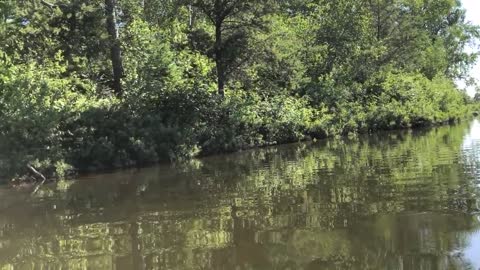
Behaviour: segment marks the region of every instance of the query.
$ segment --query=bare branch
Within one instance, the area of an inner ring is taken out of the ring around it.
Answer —
[[[46,181],[46,177],[38,171],[32,166],[31,165],[27,165],[27,167],[32,174],[38,178],[39,178],[44,181]]]

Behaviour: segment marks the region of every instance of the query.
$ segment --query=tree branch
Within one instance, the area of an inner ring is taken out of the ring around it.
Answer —
[[[41,0],[41,3],[49,8],[53,10],[54,8],[58,7],[57,5],[50,3],[44,0]]]
[[[31,165],[27,165],[27,167],[32,174],[38,178],[39,178],[44,181],[46,181],[46,177],[38,171],[32,166]]]

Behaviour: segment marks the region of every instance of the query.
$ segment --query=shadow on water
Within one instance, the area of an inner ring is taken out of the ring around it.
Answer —
[[[474,122],[428,130],[381,133],[350,140],[329,140],[316,143],[293,144],[201,159],[182,166],[166,166],[89,176],[78,180],[45,187],[34,197],[8,190],[0,190],[0,269],[270,269],[480,269],[480,223],[478,219],[480,182],[480,122]]]

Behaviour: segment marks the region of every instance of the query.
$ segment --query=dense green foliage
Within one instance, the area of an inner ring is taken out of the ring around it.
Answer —
[[[309,138],[439,123],[459,119],[467,113],[470,98],[456,88],[454,80],[465,77],[477,54],[466,53],[464,48],[479,38],[479,29],[467,23],[459,0],[344,0],[244,1],[222,0],[128,0],[20,1],[7,0],[0,3],[0,169],[0,177],[9,177],[22,172],[28,162],[46,173],[61,176],[71,168],[82,170],[140,165],[171,159],[185,159],[198,155],[301,140]]]

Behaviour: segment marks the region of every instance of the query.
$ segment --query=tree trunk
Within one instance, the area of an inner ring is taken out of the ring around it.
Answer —
[[[223,56],[222,39],[222,29],[221,31],[222,24],[221,22],[217,22],[215,26],[215,58],[217,74],[217,78],[218,94],[223,97],[224,95],[225,82],[226,78],[226,73],[225,69]]]
[[[380,4],[378,0],[377,1],[377,40],[379,41],[381,37],[381,19],[380,8]]]
[[[76,14],[76,6],[74,6],[73,8],[72,6],[72,10],[70,13],[70,18],[68,19],[69,29],[69,42],[67,45],[65,52],[66,57],[68,64],[68,66],[69,70],[73,70],[74,65],[75,66],[73,58],[74,46],[78,44],[75,44],[76,38],[77,21]]]
[[[192,31],[193,29],[194,17],[194,13],[192,4],[191,3],[188,5],[189,15],[189,30]]]
[[[117,96],[121,96],[123,92],[122,91],[121,78],[122,80],[124,70],[123,69],[123,64],[117,24],[116,4],[116,0],[105,0],[106,11],[107,21],[106,20],[108,34],[110,35],[110,49],[112,66],[113,78],[113,83],[112,87],[114,91]]]

